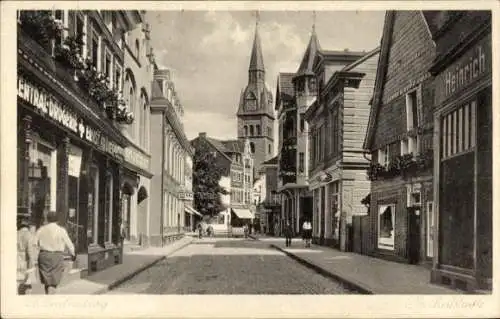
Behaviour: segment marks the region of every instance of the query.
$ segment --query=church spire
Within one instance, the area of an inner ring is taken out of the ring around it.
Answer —
[[[309,42],[298,70],[295,77],[299,77],[305,75],[314,75],[313,69],[313,65],[315,57],[317,52],[321,50],[320,44],[316,34],[315,26],[316,22],[316,15],[314,11],[313,16],[313,20],[311,36]]]
[[[256,19],[255,34],[251,55],[249,69],[249,71],[265,71],[264,66],[263,57],[261,47],[261,43],[258,28],[260,17],[258,10],[256,13]]]

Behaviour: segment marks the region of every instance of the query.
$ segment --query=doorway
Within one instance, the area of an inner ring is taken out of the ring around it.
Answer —
[[[408,229],[407,252],[408,262],[411,264],[418,264],[420,260],[420,249],[421,251],[420,242],[420,238],[421,230],[420,232],[421,222],[421,206],[412,206],[407,208],[408,218]]]

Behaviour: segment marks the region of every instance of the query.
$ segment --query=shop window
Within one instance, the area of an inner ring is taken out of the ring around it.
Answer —
[[[106,174],[105,195],[105,202],[104,225],[104,242],[108,243],[112,242],[112,225],[113,203],[113,193],[114,181],[112,172],[111,171]]]
[[[37,228],[44,224],[46,212],[50,210],[56,210],[57,183],[57,152],[55,148],[41,139],[35,136],[30,146],[30,163],[28,169],[28,185],[29,209],[34,218]]]
[[[387,205],[379,205],[378,222],[378,248],[383,249],[390,250],[394,250],[395,228],[395,204],[391,204]]]
[[[99,196],[100,192],[99,187],[99,170],[97,165],[91,165],[89,173],[89,182],[88,203],[89,207],[88,211],[87,228],[87,243],[97,245],[98,241],[98,228],[99,210],[99,206],[98,204],[100,199]]]

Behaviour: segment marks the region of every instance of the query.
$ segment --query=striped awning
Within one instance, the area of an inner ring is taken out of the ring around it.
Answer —
[[[189,205],[185,205],[185,212],[186,212],[192,215],[197,215],[201,217],[203,216],[202,214],[197,211]]]

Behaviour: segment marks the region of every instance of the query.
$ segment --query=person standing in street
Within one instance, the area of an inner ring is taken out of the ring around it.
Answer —
[[[310,221],[306,219],[302,225],[303,239],[305,241],[305,245],[306,247],[310,247],[310,243],[312,235],[312,225]]]
[[[291,225],[289,221],[286,221],[285,229],[284,230],[286,243],[286,247],[290,247],[291,245],[293,233],[293,230]]]
[[[64,253],[66,249],[71,253],[73,262],[76,258],[75,249],[66,230],[66,229],[57,224],[58,219],[56,211],[50,211],[47,215],[47,224],[46,224],[39,228],[36,234],[36,242],[39,249],[38,264],[41,283],[45,286],[45,294],[55,294],[56,288],[60,283],[65,268],[64,261]]]
[[[28,216],[19,216],[17,222],[17,273],[17,278],[18,294],[22,295],[26,294],[30,294],[32,287],[32,281],[35,271],[35,249],[34,236],[29,229],[30,224]]]

